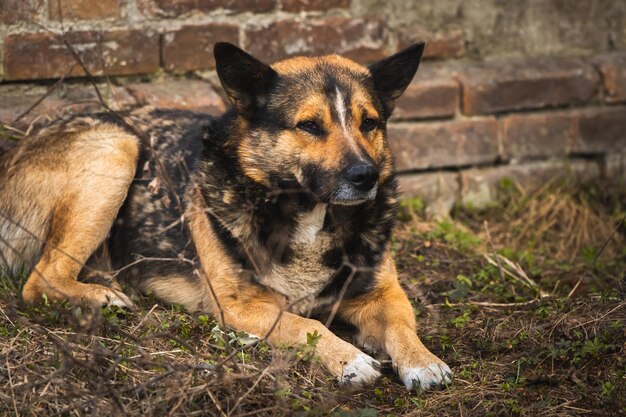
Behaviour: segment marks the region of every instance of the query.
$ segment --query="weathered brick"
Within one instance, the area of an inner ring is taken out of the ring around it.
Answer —
[[[622,151],[609,154],[604,156],[602,171],[603,177],[612,180],[626,180],[626,151]]]
[[[512,115],[501,118],[503,151],[505,158],[516,158],[550,156],[562,156],[567,154],[575,137],[575,118],[572,113],[562,112],[549,112],[545,113]]]
[[[573,148],[573,152],[582,153],[607,153],[616,151],[620,151],[626,148],[626,107],[610,107],[608,108],[591,109],[580,112],[577,122],[577,137]]]
[[[101,33],[95,32],[71,32],[66,34],[66,38],[80,57],[92,75],[122,75],[155,72],[159,67],[159,43],[158,34],[148,30],[119,30]],[[81,76],[85,74],[59,36],[47,32],[41,33],[14,34],[7,37],[4,47],[4,75],[7,80],[42,79],[64,76]]]
[[[178,17],[192,13],[206,13],[218,10],[222,13],[226,12],[229,13],[247,12],[260,13],[272,10],[276,4],[276,0],[138,0],[138,8],[143,14],[148,16],[169,17]]]
[[[499,192],[501,181],[505,178],[511,179],[518,185],[527,190],[531,190],[541,186],[547,182],[556,180],[561,181],[585,182],[600,177],[599,165],[592,161],[581,160],[532,162],[517,165],[513,164],[495,167],[465,170],[461,172],[460,179],[461,203],[474,207],[481,207],[496,200]]]
[[[544,58],[526,61],[489,63],[474,65],[459,70],[458,77],[462,86],[463,103],[462,108],[464,113],[470,115],[483,114],[585,103],[593,98],[597,90],[599,78],[593,67],[577,59],[561,58],[563,59]]]
[[[626,52],[615,53],[603,55],[595,58],[594,63],[602,74],[603,85],[605,93],[605,100],[612,103],[617,102],[622,102],[626,101]]]
[[[496,161],[498,155],[497,134],[497,122],[492,118],[487,119],[406,124],[390,124],[388,130],[389,143],[395,155],[397,169],[401,171],[406,170],[421,169],[437,167],[451,167]]]
[[[162,55],[164,68],[168,71],[174,71],[178,72],[202,69],[210,69],[215,68],[215,63],[213,55],[213,47],[216,42],[221,41],[225,41],[237,44],[239,43],[239,34],[237,25],[218,23],[195,26],[186,26],[177,31],[166,33],[163,38]]]
[[[49,18],[52,20],[61,20],[61,18],[66,21],[71,20],[88,20],[112,18],[120,17],[121,5],[121,0],[50,0],[49,5]]]
[[[398,50],[409,46],[416,42],[425,41],[426,43],[423,57],[427,59],[445,59],[458,58],[464,55],[465,51],[465,47],[463,31],[459,29],[453,29],[446,31],[442,31],[430,33],[419,30],[409,32],[405,30],[398,31]]]
[[[386,35],[385,25],[378,19],[355,19],[340,17],[331,17],[326,19],[306,20],[281,20],[260,26],[247,26],[246,31],[246,49],[255,56],[268,62],[273,62],[288,57],[298,55],[318,55],[334,53],[339,53],[361,62],[370,62],[383,58],[385,54],[384,42]]]
[[[43,0],[2,0],[0,3],[0,25],[10,25],[24,22],[37,21],[38,19],[38,12],[43,4]]]
[[[459,183],[457,173],[441,172],[434,173],[408,174],[402,174],[398,176],[399,190],[404,198],[419,197],[425,202],[427,213],[440,217],[444,217],[448,215],[458,199],[459,193]]]
[[[395,107],[392,120],[402,120],[436,118],[451,117],[456,113],[459,103],[459,98],[460,92],[458,83],[449,72],[438,70],[426,65],[421,65],[413,81],[398,101]]]
[[[216,115],[223,113],[226,109],[224,102],[208,82],[196,80],[168,80],[159,82],[130,84],[126,87],[139,104],[149,104],[157,107],[185,109],[203,112]]]
[[[350,0],[282,0],[282,10],[289,12],[314,11],[323,11],[335,8],[348,8],[350,4]]]
[[[91,85],[85,84],[63,84],[58,87],[41,102],[15,124],[14,121],[33,106],[40,98],[46,95],[47,88],[42,86],[19,84],[0,85],[0,123],[22,128],[34,121],[43,122],[69,114],[100,111],[104,108],[98,99],[95,91]],[[106,84],[99,84],[98,86],[108,106],[115,110],[123,109],[136,104],[134,98],[123,88]]]

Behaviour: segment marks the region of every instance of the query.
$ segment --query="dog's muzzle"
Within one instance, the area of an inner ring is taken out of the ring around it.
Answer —
[[[331,198],[331,203],[336,204],[350,205],[359,204],[366,201],[374,199],[376,195],[378,186],[379,172],[372,164],[366,163],[361,163],[350,166],[343,171],[336,189]]]

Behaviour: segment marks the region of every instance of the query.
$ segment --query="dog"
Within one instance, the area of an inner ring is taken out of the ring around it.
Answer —
[[[115,282],[110,286],[89,282],[90,276],[106,270],[131,288],[193,311],[207,311],[236,329],[267,338],[272,345],[295,345],[306,342],[308,334],[319,335],[316,353],[324,367],[342,382],[356,385],[371,384],[380,376],[379,363],[354,345],[336,336],[316,317],[339,318],[358,329],[357,344],[368,351],[384,350],[391,358],[395,369],[408,389],[430,389],[452,383],[452,370],[424,346],[417,335],[414,311],[399,284],[389,245],[396,210],[397,188],[385,127],[395,104],[416,73],[425,44],[418,43],[366,68],[338,55],[290,58],[268,66],[234,45],[218,42],[214,47],[217,75],[233,107],[220,118],[186,111],[143,108],[134,111],[76,116],[55,122],[23,140],[0,159],[0,261],[10,273],[28,272],[21,296],[30,304],[46,298],[94,306],[114,305],[132,308],[133,303]]]

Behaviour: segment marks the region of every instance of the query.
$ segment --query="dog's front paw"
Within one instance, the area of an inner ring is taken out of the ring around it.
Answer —
[[[438,360],[424,366],[404,367],[399,367],[398,372],[401,379],[404,383],[407,389],[418,389],[425,390],[444,387],[452,383],[453,378],[453,374],[448,365],[441,361]]]
[[[122,292],[96,284],[83,284],[85,289],[83,293],[77,295],[70,300],[77,304],[84,304],[95,309],[102,307],[115,306],[125,308],[132,310],[137,308],[127,295]]]
[[[359,353],[356,358],[344,366],[342,375],[340,381],[342,384],[365,385],[375,382],[381,375],[379,371],[380,367],[380,363],[368,355],[363,353]]]

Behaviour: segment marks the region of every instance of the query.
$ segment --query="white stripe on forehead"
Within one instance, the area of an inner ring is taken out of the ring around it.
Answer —
[[[344,137],[350,147],[359,157],[362,157],[362,152],[357,144],[355,139],[350,132],[348,128],[347,121],[347,109],[345,104],[345,100],[338,87],[336,87],[335,91],[336,95],[335,100],[335,109],[338,115],[339,119],[344,135]]]

